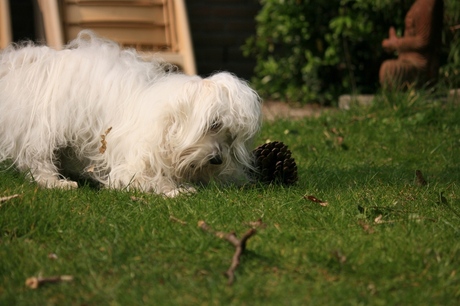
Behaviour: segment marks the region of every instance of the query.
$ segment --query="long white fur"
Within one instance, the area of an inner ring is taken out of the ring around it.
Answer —
[[[61,172],[88,176],[110,188],[133,188],[173,196],[185,191],[193,191],[189,184],[215,181],[224,183],[247,181],[246,170],[251,168],[251,154],[252,142],[261,125],[260,98],[245,82],[226,72],[218,73],[206,78],[167,71],[169,67],[160,60],[144,61],[133,49],[123,50],[116,43],[99,38],[89,31],[83,31],[63,51],[57,51],[45,46],[28,45],[20,47],[9,47],[0,53],[0,161],[11,160],[19,170],[28,172],[39,185],[52,188],[74,188],[78,184],[62,176]],[[222,160],[221,164],[209,162],[216,156]]]

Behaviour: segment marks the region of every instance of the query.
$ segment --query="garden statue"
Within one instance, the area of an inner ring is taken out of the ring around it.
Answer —
[[[388,52],[398,52],[398,58],[384,61],[380,68],[379,77],[380,83],[383,87],[397,89],[402,89],[415,84],[419,86],[428,85],[436,81],[439,67],[439,51],[441,47],[442,41],[443,14],[444,8],[443,0],[416,0],[408,12],[405,18],[405,28],[403,37],[397,37],[394,27],[389,28],[389,38],[382,40],[382,47]]]

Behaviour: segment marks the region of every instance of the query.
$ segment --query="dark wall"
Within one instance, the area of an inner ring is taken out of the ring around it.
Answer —
[[[34,9],[33,0],[10,0],[9,3],[10,6],[11,22],[13,38],[13,41],[17,42],[27,40],[35,40],[36,38],[35,28],[34,13]]]
[[[252,76],[255,63],[253,59],[245,58],[242,53],[241,48],[245,41],[248,37],[255,34],[255,17],[260,7],[258,0],[186,0],[187,7],[198,73],[205,76],[214,72],[224,70],[232,72],[240,77],[248,79]]]

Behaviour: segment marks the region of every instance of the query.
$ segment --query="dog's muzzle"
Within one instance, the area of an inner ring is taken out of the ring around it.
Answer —
[[[210,164],[215,165],[219,165],[223,163],[222,157],[218,154],[215,155],[209,160]]]

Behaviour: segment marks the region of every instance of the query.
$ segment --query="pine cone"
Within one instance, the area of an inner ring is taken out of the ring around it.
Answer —
[[[291,152],[285,144],[281,142],[275,141],[258,146],[253,152],[255,160],[255,168],[259,171],[256,175],[258,180],[265,183],[269,183],[274,182],[288,185],[296,182],[298,178],[297,173],[297,166],[294,159],[291,156]]]

